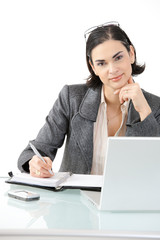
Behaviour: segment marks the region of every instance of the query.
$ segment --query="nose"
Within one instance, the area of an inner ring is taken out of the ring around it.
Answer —
[[[114,63],[111,63],[108,65],[109,69],[108,70],[110,75],[115,75],[118,71],[118,70]]]

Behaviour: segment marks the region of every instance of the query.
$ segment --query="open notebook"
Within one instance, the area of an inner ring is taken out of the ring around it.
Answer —
[[[19,173],[15,175],[11,176],[11,178],[6,181],[7,183],[25,185],[43,188],[51,190],[61,190],[65,188],[71,188],[86,189],[100,191],[101,189],[103,176],[101,175],[92,175],[76,174],[72,174],[69,172],[59,172],[53,174],[55,175],[50,178],[39,178],[33,177],[29,174],[25,173]]]

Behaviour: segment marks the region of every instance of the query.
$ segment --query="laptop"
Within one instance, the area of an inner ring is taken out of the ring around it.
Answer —
[[[108,139],[106,157],[104,170],[103,181],[101,192],[85,191],[81,191],[81,193],[86,200],[92,202],[99,210],[114,211],[160,211],[160,137],[109,137]]]

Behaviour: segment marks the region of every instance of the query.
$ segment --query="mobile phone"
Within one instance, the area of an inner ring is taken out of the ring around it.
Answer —
[[[40,199],[40,195],[36,193],[29,191],[21,189],[19,190],[10,191],[8,192],[8,196],[10,196],[10,197],[25,201],[31,201]]]

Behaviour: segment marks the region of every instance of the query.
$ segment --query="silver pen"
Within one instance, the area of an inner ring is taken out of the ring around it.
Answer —
[[[46,162],[39,152],[38,151],[34,145],[30,142],[29,143],[29,144],[35,154],[45,163],[46,163]],[[53,175],[53,173],[50,169],[49,171],[48,169],[49,173]]]

